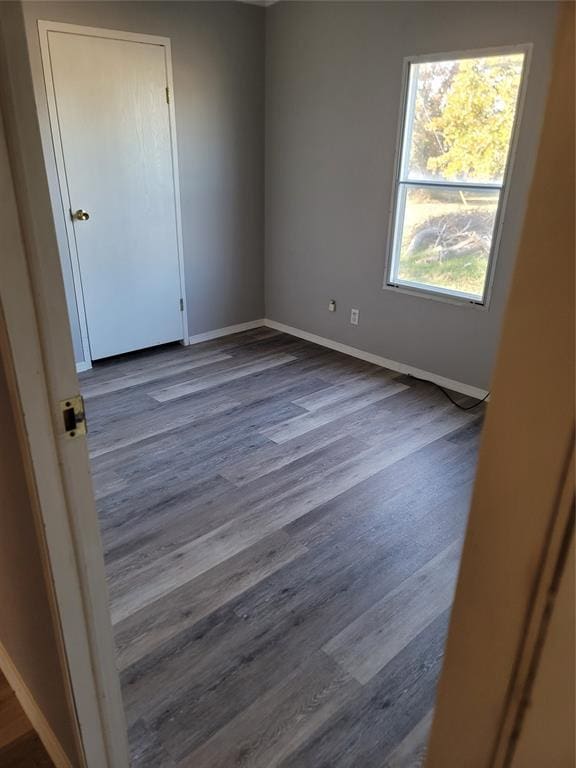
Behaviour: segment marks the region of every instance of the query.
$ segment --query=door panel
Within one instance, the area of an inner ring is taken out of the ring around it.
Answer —
[[[180,278],[169,109],[166,99],[166,72],[165,49],[162,45],[49,31],[50,58],[70,209],[85,209],[91,218],[73,221],[92,358],[96,359],[183,338]]]

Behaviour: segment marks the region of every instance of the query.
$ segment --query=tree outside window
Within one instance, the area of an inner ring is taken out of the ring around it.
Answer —
[[[396,193],[396,211],[392,255],[389,266],[388,284],[448,294],[480,303],[484,301],[490,259],[507,167],[525,57],[524,53],[512,53],[441,61],[418,62],[410,65],[402,150]]]

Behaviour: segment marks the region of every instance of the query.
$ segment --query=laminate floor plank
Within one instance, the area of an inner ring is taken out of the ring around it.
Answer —
[[[151,393],[152,397],[158,401],[163,402],[219,386],[235,379],[243,378],[262,371],[284,365],[296,359],[290,354],[272,354],[266,358],[253,362],[242,364],[231,370],[226,370],[218,374],[208,374],[192,380],[160,389]]]
[[[283,758],[293,752],[351,697],[360,687],[336,665],[332,663],[322,653],[316,653],[293,672],[259,698],[202,745],[182,761],[183,768],[272,768],[279,765]]]
[[[151,472],[156,473],[176,468],[189,477],[200,474],[199,465],[208,460],[214,462],[210,465],[215,472],[217,465],[226,461],[228,452],[235,456],[239,446],[245,445],[245,451],[271,443],[256,427],[264,423],[272,423],[303,412],[290,402],[277,404],[254,403],[248,408],[216,413],[212,415],[208,412],[202,417],[169,432],[148,438],[100,455],[92,460],[92,466],[99,472],[112,469],[122,476],[137,480],[149,477]]]
[[[146,712],[157,729],[168,730],[168,742],[178,731],[180,743],[200,740],[205,730],[209,735],[218,724],[239,711],[244,703],[258,696],[275,680],[279,680],[292,669],[295,662],[317,649],[354,620],[452,541],[457,531],[461,530],[466,508],[459,508],[459,521],[454,521],[454,506],[443,498],[436,509],[422,506],[409,522],[415,526],[410,540],[404,537],[405,513],[400,507],[373,526],[357,531],[351,530],[348,539],[335,546],[332,540],[297,559],[298,568],[286,567],[173,639],[124,672],[123,681],[128,710],[136,715]],[[183,722],[194,722],[194,733],[185,733]],[[349,502],[342,498],[342,506],[350,509]],[[178,723],[173,725],[174,712],[178,713]],[[162,682],[171,693],[165,696]]]
[[[349,451],[360,450],[364,447],[357,439],[344,437],[319,450],[311,457],[291,463],[288,468],[282,470],[284,476],[279,479],[270,474],[253,484],[241,495],[233,488],[220,494],[215,505],[211,491],[191,503],[186,496],[182,499],[181,514],[173,510],[168,521],[162,509],[161,529],[156,532],[152,547],[144,542],[136,551],[110,561],[110,573],[114,583],[111,592],[114,611],[117,594],[131,589],[143,593],[140,584],[142,580],[150,582],[150,590],[156,582],[150,573],[161,569],[166,576],[174,566],[180,571],[184,562],[186,572],[190,572],[190,557],[199,567],[203,560],[197,554],[202,550],[212,568],[216,563],[207,555],[215,543],[214,557],[218,558],[221,546],[239,547],[239,551],[264,537],[267,530],[278,530],[281,526],[269,510],[270,504],[276,495],[282,495],[300,483],[320,483],[328,468],[339,465]],[[115,548],[120,544],[116,530]],[[265,514],[268,520],[261,520]],[[147,519],[144,524],[149,528]]]
[[[96,382],[84,388],[84,398],[107,395],[122,390],[153,383],[157,385],[157,381],[181,374],[189,374],[192,370],[208,367],[218,363],[231,360],[231,355],[223,353],[208,355],[199,359],[193,358],[184,363],[175,363],[171,365],[158,366],[151,370],[147,368],[139,372],[124,375],[105,382]]]
[[[263,434],[276,443],[282,443],[323,426],[339,420],[344,416],[360,411],[393,395],[405,389],[407,386],[391,381],[380,381],[378,386],[367,392],[361,392],[323,406],[264,430]]]
[[[416,725],[408,734],[392,751],[387,758],[383,768],[420,768],[424,763],[426,752],[426,747],[432,724],[433,716],[432,708]]]
[[[81,374],[84,380],[91,383],[108,381],[113,379],[162,366],[229,352],[235,355],[241,354],[243,350],[258,352],[273,349],[279,345],[285,346],[290,343],[296,344],[300,341],[270,329],[261,328],[195,344],[184,346],[177,342],[159,346],[113,357],[98,362],[90,370]]]
[[[381,369],[367,371],[359,374],[351,380],[343,383],[330,385],[317,392],[300,397],[292,402],[310,411],[314,411],[326,406],[335,404],[352,396],[378,390],[385,381],[394,380],[395,376],[389,372]]]
[[[90,458],[93,459],[106,453],[130,446],[155,437],[166,434],[197,421],[199,417],[206,415],[207,404],[203,403],[185,408],[166,408],[145,412],[130,418],[118,419],[97,433],[92,432],[90,442]],[[209,406],[212,416],[229,411],[238,406],[237,402],[226,397],[219,397],[212,400]]]
[[[400,654],[326,722],[318,730],[308,741],[280,764],[281,768],[381,768],[387,757],[402,742],[433,706],[436,686],[440,671],[449,616],[446,611],[412,641]]]
[[[157,475],[149,476],[138,484],[127,483],[131,488],[122,487],[118,492],[109,493],[98,503],[101,525],[101,531],[106,551],[115,550],[116,554],[111,560],[120,555],[122,549],[139,549],[146,546],[148,535],[157,535],[157,531],[168,521],[178,519],[179,511],[183,506],[185,513],[196,503],[201,503],[203,499],[217,501],[220,496],[224,496],[233,488],[233,484],[218,474],[204,476],[193,480],[186,476],[182,477],[177,470],[171,473],[169,469],[164,469]]]
[[[141,768],[178,768],[177,764],[167,750],[158,740],[155,734],[151,732],[143,721],[139,721],[129,730],[129,742],[132,764]]]
[[[92,471],[103,540],[119,666],[134,768],[416,768],[423,760],[473,480],[484,406],[467,412],[456,410],[436,387],[265,327],[191,346],[170,345],[101,362],[79,377],[86,396]]]
[[[454,536],[463,534],[463,525],[471,491],[476,455],[476,440],[456,446],[444,438],[439,438],[384,469],[351,490],[340,495],[335,501],[320,505],[284,529],[311,548],[334,538],[334,546],[347,541],[350,535],[356,536],[366,529],[380,530],[384,519],[398,519],[401,527],[398,533],[399,541],[403,541],[403,530],[414,530],[420,523],[420,514],[428,515],[431,524],[436,509],[443,504],[449,511]],[[438,472],[438,464],[442,464],[442,473]],[[422,493],[422,486],[428,490],[427,494]]]
[[[96,501],[100,502],[113,494],[128,488],[129,484],[124,478],[120,477],[118,473],[111,469],[106,471],[102,471],[98,472],[95,467],[92,467],[93,488]]]
[[[172,591],[170,595],[134,613],[116,625],[116,642],[119,668],[124,669],[158,648],[161,644],[195,624],[203,618],[241,594],[307,551],[306,547],[296,541],[283,531],[270,536],[206,572],[201,576]]]
[[[361,683],[365,684],[388,663],[421,631],[439,615],[451,607],[461,548],[459,539],[457,540],[410,576],[397,587],[376,603],[324,646],[323,650],[351,675]]]
[[[317,375],[315,370],[295,368],[290,363],[278,368],[269,369],[251,376],[249,382],[250,386],[246,386],[245,380],[239,379],[228,383],[222,388],[227,396],[246,406],[265,400],[276,402],[282,400],[294,403],[295,399],[314,392],[327,386],[325,379]]]
[[[220,472],[222,476],[232,482],[237,486],[243,486],[271,473],[275,472],[298,460],[315,453],[316,451],[341,439],[337,433],[330,432],[319,433],[315,431],[305,433],[281,445],[271,444],[251,453],[248,457],[244,457],[225,466]]]

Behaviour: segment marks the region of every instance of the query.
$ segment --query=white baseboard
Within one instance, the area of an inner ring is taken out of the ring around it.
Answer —
[[[262,323],[266,326],[328,348],[397,372],[428,380],[450,390],[478,399],[483,399],[489,393],[485,390],[453,380],[434,373],[376,355],[317,335],[270,319],[265,319]]]
[[[225,327],[194,335],[189,338],[189,344],[195,344],[215,339],[229,335],[265,326],[265,319],[259,319]]]
[[[386,358],[374,354],[270,319],[264,318],[221,328],[191,336],[188,340],[188,344],[192,345],[265,326],[362,360],[390,370],[428,380],[450,390],[478,399],[483,399],[488,394],[486,390],[447,378],[434,373]],[[93,365],[88,362],[77,362],[76,367],[77,372],[89,370]]]
[[[186,340],[184,340],[185,345],[192,345],[226,336],[265,326],[264,318],[221,328],[191,336]],[[79,373],[89,370],[93,367],[91,362],[80,361],[82,362],[76,362],[76,371]]]
[[[70,761],[44,715],[38,706],[33,696],[3,645],[0,642],[0,667],[10,687],[14,691],[16,698],[41,741],[56,768],[73,768]]]

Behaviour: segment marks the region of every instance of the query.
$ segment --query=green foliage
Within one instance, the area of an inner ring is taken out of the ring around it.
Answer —
[[[450,178],[472,178],[490,180],[501,179],[504,172],[513,122],[522,66],[522,58],[519,54],[479,59],[462,60],[448,83],[441,97],[441,104],[426,125],[427,132],[433,136],[439,151],[428,156],[427,165],[428,170]]]
[[[472,254],[460,255],[453,259],[446,261],[428,260],[426,251],[412,253],[402,261],[399,273],[400,279],[438,287],[470,293],[478,296],[482,295],[487,263],[486,254],[479,251]]]
[[[492,192],[482,191],[467,192],[436,189],[430,190],[418,189],[409,191],[406,200],[406,215],[401,246],[398,275],[400,279],[478,295],[482,294],[487,266],[497,198]]]
[[[433,129],[432,124],[433,120],[441,115],[445,95],[459,66],[455,62],[439,63],[418,66],[418,85],[412,130],[412,139],[410,165],[413,171],[417,171],[419,175],[427,176],[429,158],[435,157],[445,149],[441,135]]]
[[[415,70],[417,87],[410,131],[409,173],[412,179],[437,177],[454,181],[494,181],[502,179],[508,154],[523,61],[521,53],[451,61],[421,63]],[[400,279],[482,295],[495,212],[498,197],[492,193],[437,188],[431,189],[413,187],[407,194],[403,237],[398,274]]]

